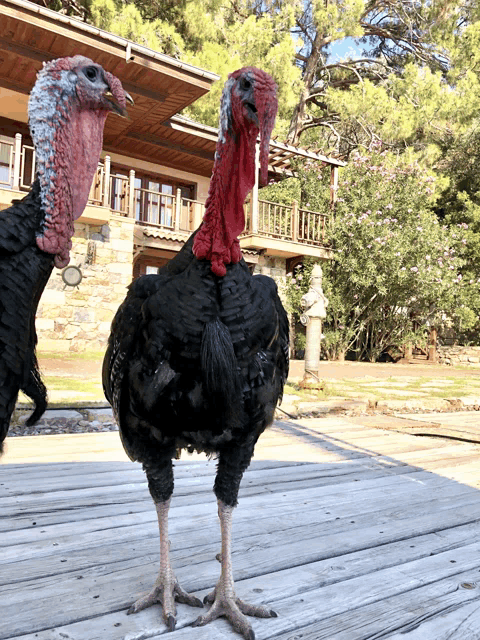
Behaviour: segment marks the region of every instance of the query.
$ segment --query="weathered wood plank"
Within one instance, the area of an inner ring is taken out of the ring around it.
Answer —
[[[92,505],[119,503],[126,503],[139,499],[147,499],[148,491],[145,485],[140,483],[64,491],[60,490],[34,496],[28,494],[0,499],[0,508],[4,517],[23,515],[27,512],[38,514],[48,511],[62,509],[85,507]],[[284,482],[274,480],[256,485],[241,485],[240,498],[265,493],[282,493],[345,483],[359,482],[365,479],[381,478],[387,475],[408,475],[417,473],[417,469],[406,465],[390,466],[378,465],[375,469],[370,469],[366,466],[354,473],[345,473],[344,468],[339,466],[336,470],[328,470],[324,473],[319,468],[319,475],[306,480],[300,479]],[[196,495],[180,486],[176,494],[175,501],[177,505],[191,504],[199,501],[201,495],[208,496],[212,495],[213,480],[210,486],[200,485]]]
[[[302,640],[381,640],[452,640],[478,640],[478,630],[480,626],[476,621],[475,635],[456,635],[456,626],[458,626],[458,617],[462,620],[480,607],[480,592],[479,588],[465,589],[458,586],[471,578],[471,572],[467,572],[392,597],[369,605],[332,616],[313,624],[280,634],[275,640],[291,640],[296,636]],[[430,636],[427,629],[428,621],[432,622],[436,634]],[[450,619],[449,614],[459,611],[459,615],[455,620]],[[418,626],[418,631],[408,632]]]
[[[408,494],[402,497],[394,493],[395,502],[393,507],[391,495],[381,504],[377,496],[366,504],[352,503],[315,510],[304,508],[295,512],[283,513],[281,508],[251,522],[251,509],[240,509],[241,518],[235,518],[234,537],[234,556],[280,545],[279,553],[285,555],[284,547],[291,545],[308,544],[309,558],[318,558],[323,551],[323,538],[343,534],[349,536],[355,530],[357,549],[371,547],[381,544],[393,542],[402,530],[392,526],[390,533],[383,525],[402,517],[415,527],[417,517],[433,516],[451,508],[452,497],[448,495],[430,500],[425,506],[425,494],[417,504]],[[2,551],[3,558],[0,585],[11,585],[18,582],[28,581],[53,574],[64,574],[91,567],[96,554],[101,558],[104,565],[122,561],[126,558],[144,558],[147,565],[152,562],[152,556],[157,557],[158,543],[157,524],[152,513],[152,519],[140,525],[122,527],[120,522],[114,529],[102,529],[87,534],[73,530],[70,536],[56,537],[28,544],[9,547]],[[203,514],[170,521],[170,534],[172,545],[172,557],[176,563],[189,562],[194,547],[196,563],[203,557],[207,560],[215,555],[220,543],[219,528],[212,505]],[[476,496],[456,493],[455,497],[456,509],[476,504]],[[340,535],[335,553],[340,553],[345,537]],[[298,560],[302,557],[303,552],[298,552]],[[377,524],[373,527],[369,526],[372,521]],[[52,559],[46,563],[46,556]],[[315,537],[319,542],[312,542]]]
[[[6,482],[13,476],[27,483],[31,481],[69,476],[78,476],[89,474],[107,474],[125,472],[144,475],[141,465],[130,460],[123,462],[76,462],[64,464],[59,463],[39,464],[26,463],[19,465],[12,465],[6,464],[0,465],[0,482]],[[178,478],[189,474],[202,475],[211,475],[215,462],[197,454],[193,454],[182,459],[174,461],[175,474]],[[252,470],[281,468],[291,466],[301,466],[309,462],[296,461],[253,460],[246,474]]]
[[[279,613],[279,617],[264,621],[254,620],[252,625],[259,640],[277,639],[280,634],[290,631],[294,637],[300,627],[352,610],[357,610],[371,603],[388,601],[392,597],[408,592],[411,599],[415,601],[416,590],[424,585],[445,581],[445,586],[448,578],[452,578],[447,589],[451,591],[454,583],[458,587],[458,580],[454,566],[463,574],[463,579],[470,581],[477,572],[479,563],[469,562],[463,554],[466,548],[462,552],[456,551],[425,558],[398,566],[373,572],[367,575],[327,585],[319,589],[308,590],[286,598],[269,597],[269,579],[276,579],[272,575],[264,576],[262,597]],[[191,629],[185,628],[178,631],[175,640],[220,640],[222,632],[228,632],[228,626],[214,628],[202,627],[198,633],[191,634]],[[244,589],[242,584],[241,597],[252,600],[254,596],[253,589]],[[276,575],[277,585],[280,581],[280,576]],[[330,639],[335,637],[331,628]],[[451,559],[455,559],[455,565],[451,564]],[[163,635],[151,638],[157,640]],[[281,591],[277,586],[277,594]]]
[[[237,589],[240,597],[260,601],[255,589],[262,588],[261,601],[277,608],[282,619],[268,622],[268,637],[274,638],[289,628],[284,626],[299,617],[305,625],[316,622],[329,615],[368,604],[465,571],[478,572],[480,543],[432,555],[427,547],[425,557],[404,563],[400,558],[380,554],[376,551],[362,550],[363,563],[356,557],[357,566],[363,566],[363,573],[351,578],[353,567],[345,567],[352,561],[353,555],[338,558],[332,563],[331,557],[322,561],[265,574],[263,568],[258,566],[255,552],[247,560],[243,570],[258,577],[243,583],[241,574]],[[118,611],[127,607],[131,599],[141,592],[149,589],[156,573],[156,566],[143,573],[141,567],[133,568],[130,562],[130,569],[122,571],[103,567],[92,576],[89,571],[82,573],[83,579],[72,576],[67,580],[60,580],[56,577],[45,579],[31,585],[24,584],[21,590],[5,590],[0,600],[0,620],[10,619],[10,635],[17,635],[48,627],[70,624],[76,620]],[[196,568],[195,576],[191,564],[177,570],[177,576],[189,590],[212,588],[219,571],[218,564],[212,561]],[[218,637],[207,633],[215,633],[215,624],[197,638]],[[380,568],[386,560],[389,568]],[[61,602],[60,608],[54,605]]]
[[[273,517],[307,509],[314,520],[320,516],[320,510],[333,517],[348,514],[352,515],[388,509],[392,506],[392,497],[395,496],[395,506],[400,509],[404,502],[412,506],[419,503],[427,502],[427,510],[437,502],[453,497],[476,501],[478,496],[473,489],[433,474],[427,475],[422,472],[412,472],[411,477],[416,484],[414,488],[397,475],[385,476],[372,485],[372,476],[363,481],[352,483],[352,491],[345,491],[343,486],[330,485],[334,491],[326,491],[327,487],[315,486],[302,492],[303,502],[299,504],[299,491],[288,492],[280,502],[269,496],[265,497],[261,494],[252,494],[243,497],[241,510],[237,510],[237,517],[243,518],[248,509],[259,509],[261,518]],[[141,526],[148,522],[156,523],[156,517],[152,502],[144,491],[145,495],[145,511],[132,513],[118,510],[113,515],[105,514],[102,509],[93,516],[89,508],[80,510],[82,517],[76,526],[72,527],[71,521],[49,524],[36,515],[29,516],[23,529],[16,527],[2,536],[2,547],[35,542],[41,531],[43,540],[70,534],[78,538],[82,533],[134,525]],[[178,520],[196,518],[195,528],[206,524],[198,520],[203,514],[203,504],[189,504],[181,505],[174,498],[170,513],[170,522],[174,523]],[[208,502],[214,502],[214,497],[208,493],[209,498]],[[254,490],[254,479],[249,489]],[[80,515],[75,510],[72,515]],[[266,507],[268,514],[262,512]],[[435,495],[430,497],[434,490]],[[315,505],[316,509],[310,509]]]
[[[245,497],[237,514],[238,521],[250,520],[249,513],[253,510],[264,516],[254,520],[273,522],[275,517],[285,517],[289,514],[297,515],[299,511],[311,512],[310,523],[318,518],[328,520],[347,516],[364,515],[384,509],[388,512],[394,503],[395,512],[400,512],[404,504],[412,516],[415,505],[426,504],[427,512],[433,506],[448,503],[452,495],[457,499],[455,504],[477,502],[476,492],[472,489],[429,474],[418,472],[412,474],[414,486],[394,476],[388,477],[372,486],[372,477],[363,483],[352,483],[354,491],[339,491],[337,486],[332,487],[333,491],[326,492],[317,487],[285,495],[280,502],[270,494],[266,497],[262,494]],[[140,529],[143,538],[149,532],[155,531],[156,525],[153,505],[149,511],[110,518],[99,518],[87,520],[74,527],[70,523],[48,526],[44,526],[41,522],[22,531],[5,532],[3,536],[3,546],[0,550],[0,561],[7,562],[11,557],[15,560],[25,559],[26,555],[44,554],[51,550],[51,539],[59,544],[90,547],[96,538],[103,539],[110,527],[112,539],[119,539],[125,535],[133,536]],[[209,503],[181,505],[174,499],[170,517],[171,529],[179,523],[190,520],[194,529],[204,527],[206,515],[214,506],[213,494]],[[432,490],[438,494],[436,498],[429,498]],[[392,503],[393,495],[396,501]]]
[[[98,474],[92,467],[90,473],[86,470],[83,475],[64,475],[41,479],[37,478],[34,483],[22,477],[18,482],[13,479],[3,482],[0,488],[0,505],[7,498],[15,496],[42,496],[53,492],[116,486],[141,484],[147,486],[146,476],[141,469]],[[243,484],[256,483],[274,483],[280,479],[284,482],[301,479],[305,480],[319,476],[320,470],[319,465],[314,463],[306,463],[300,467],[295,465],[288,465],[264,468],[254,467],[244,473]],[[175,488],[190,492],[197,490],[204,491],[211,490],[216,472],[216,464],[212,461],[208,467],[192,468],[175,469]],[[322,465],[321,470],[324,475],[344,475],[365,469],[358,462],[348,461],[340,468],[338,464]]]
[[[381,640],[424,640],[479,640],[476,613],[480,600],[480,589],[459,588],[460,582],[476,583],[480,565],[480,519],[478,446],[363,428],[340,418],[289,424],[270,430],[257,449],[255,464],[246,474],[234,520],[233,557],[238,595],[250,601],[264,602],[279,612],[279,619],[252,622],[259,640]],[[116,456],[112,438],[97,439],[92,464],[86,463],[91,437],[62,443],[59,454],[70,460],[72,445],[80,444],[79,462],[54,465],[17,465],[0,468],[0,492],[11,493],[0,500],[0,530],[4,528],[0,550],[0,639],[5,640],[158,640],[167,633],[158,606],[127,618],[125,611],[134,598],[151,587],[158,569],[158,535],[155,514],[141,470],[131,463],[101,461],[104,454]],[[215,560],[220,538],[212,485],[215,466],[198,459],[177,465],[177,485],[170,518],[173,564],[183,587],[202,595],[215,584],[220,568]],[[237,636],[223,619],[203,628],[186,627],[199,612],[179,605],[178,630],[168,636],[173,640],[223,640]],[[44,448],[44,459],[52,454]]]
[[[478,588],[473,591],[477,593],[477,599],[473,602],[459,607],[452,603],[450,607],[446,607],[442,613],[433,617],[431,611],[427,609],[423,619],[418,620],[416,627],[410,631],[406,630],[390,636],[391,640],[477,640],[480,636],[480,602],[478,598]]]

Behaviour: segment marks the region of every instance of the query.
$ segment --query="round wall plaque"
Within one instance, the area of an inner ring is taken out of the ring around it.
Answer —
[[[61,276],[63,280],[66,285],[71,286],[78,286],[83,278],[81,270],[75,266],[68,266],[63,269]]]

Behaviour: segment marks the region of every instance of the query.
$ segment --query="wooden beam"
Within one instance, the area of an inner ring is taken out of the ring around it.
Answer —
[[[316,153],[311,152],[301,148],[296,147],[292,145],[288,145],[284,143],[280,143],[275,141],[276,142],[271,142],[271,149],[277,149],[286,151],[290,152],[294,155],[300,156],[317,160],[323,162],[330,165],[339,166],[344,166],[347,164],[345,162]]]
[[[163,102],[168,98],[168,94],[150,90],[131,83],[122,81],[122,86],[128,93],[133,94],[147,98],[153,100],[157,102]]]
[[[197,157],[214,162],[214,152],[193,149],[185,145],[168,141],[149,134],[130,132],[124,137],[146,143],[155,146],[165,148],[187,154],[188,155]]]
[[[5,50],[38,62],[46,62],[53,59],[55,56],[48,54],[30,46],[22,45],[0,37],[0,50]]]
[[[55,56],[25,45],[18,44],[0,37],[0,50],[9,51],[28,59],[43,63],[51,60],[55,58]],[[168,94],[141,87],[135,84],[128,82],[122,82],[122,85],[126,91],[158,102],[164,102],[168,96]]]
[[[208,140],[216,144],[218,137],[217,132],[211,133],[205,131],[198,127],[198,123],[192,122],[192,124],[175,122],[172,117],[164,122],[162,126],[185,133],[192,135],[196,137]]]
[[[21,84],[16,81],[15,83],[6,78],[5,78],[0,75],[0,87],[3,88],[26,95],[29,95],[32,89],[32,86],[26,85]]]

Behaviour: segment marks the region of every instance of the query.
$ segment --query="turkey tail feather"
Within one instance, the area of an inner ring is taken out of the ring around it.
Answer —
[[[47,391],[40,374],[38,366],[38,362],[35,354],[34,354],[27,380],[25,384],[21,386],[21,390],[36,404],[34,410],[27,420],[26,423],[27,426],[32,426],[38,421],[45,411],[47,407]]]
[[[205,391],[209,395],[222,405],[224,410],[230,413],[239,406],[241,398],[241,391],[237,360],[228,328],[218,318],[205,324],[201,345],[201,366]]]

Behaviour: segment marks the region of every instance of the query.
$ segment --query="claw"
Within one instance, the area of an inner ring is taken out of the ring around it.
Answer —
[[[176,622],[176,620],[174,616],[172,615],[168,615],[166,623],[168,631],[170,631],[171,632],[175,630]]]
[[[200,616],[195,620],[193,621],[191,625],[192,627],[196,627],[203,626],[205,623],[205,618],[204,616]]]
[[[194,595],[188,593],[182,589],[178,583],[176,583],[174,590],[175,599],[179,602],[190,606],[202,608],[203,606],[202,601]]]

